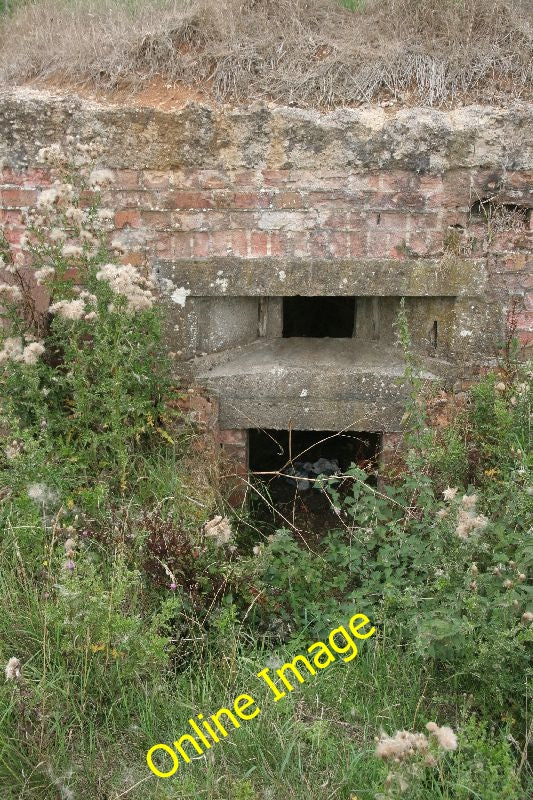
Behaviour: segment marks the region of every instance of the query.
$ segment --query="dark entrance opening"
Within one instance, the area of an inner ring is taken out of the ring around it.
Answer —
[[[355,297],[342,297],[326,296],[322,297],[292,296],[283,298],[283,337],[352,338],[355,326],[356,302]]]
[[[366,471],[372,483],[376,480],[378,456],[381,445],[380,433],[320,431],[299,431],[251,429],[249,433],[249,467],[258,488],[256,505],[258,518],[271,521],[278,527],[284,527],[283,520],[289,519],[301,529],[318,534],[340,524],[320,475],[325,475],[336,480],[335,488],[343,495],[348,492],[353,479],[346,476],[346,471],[354,464]]]

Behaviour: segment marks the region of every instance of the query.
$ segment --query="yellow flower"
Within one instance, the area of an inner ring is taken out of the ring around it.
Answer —
[[[97,644],[92,644],[91,647],[92,652],[94,653],[105,650],[106,646],[105,644],[101,643]]]
[[[74,501],[72,498],[68,498],[67,502],[66,503],[68,509],[72,509],[74,506]]]
[[[48,560],[44,560],[42,563],[43,567],[47,567],[49,563]]]
[[[116,648],[112,648],[111,653],[112,657],[115,659],[119,657],[123,657],[124,655],[124,653],[120,651],[117,651]]]
[[[485,470],[484,473],[487,477],[494,477],[498,472],[499,471],[495,468],[490,468],[492,469]]]
[[[159,427],[155,428],[160,435],[160,436],[171,444],[174,444],[174,441],[170,435],[163,429]]]

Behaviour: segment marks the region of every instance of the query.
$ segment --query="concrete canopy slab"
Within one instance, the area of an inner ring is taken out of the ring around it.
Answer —
[[[344,339],[290,339],[263,340],[219,354],[196,359],[193,363],[194,382],[218,397],[220,405],[219,425],[223,428],[257,428],[314,430],[327,429],[336,430],[395,431],[400,429],[408,387],[404,380],[404,364],[401,354],[396,348]],[[436,382],[451,375],[450,363],[428,358],[421,371],[422,380]]]
[[[477,296],[483,292],[486,282],[486,269],[483,261],[453,258],[438,259],[378,259],[360,258],[329,260],[215,257],[206,259],[177,259],[173,261],[158,261],[155,272],[158,279],[192,296],[259,296],[319,295],[394,296]]]

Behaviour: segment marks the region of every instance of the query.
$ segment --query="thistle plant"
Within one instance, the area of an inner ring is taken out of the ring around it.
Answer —
[[[111,170],[94,168],[92,160],[100,154],[99,146],[68,142],[66,149],[56,144],[40,151],[40,159],[51,167],[53,183],[41,192],[34,207],[24,215],[25,230],[17,250],[9,246],[0,229],[0,267],[6,276],[0,285],[0,390],[4,400],[2,408],[3,428],[8,434],[3,453],[15,453],[19,444],[15,431],[22,429],[53,461],[57,461],[57,441],[64,442],[63,460],[88,475],[104,474],[107,480],[125,487],[132,446],[159,429],[163,435],[164,395],[168,385],[168,367],[160,348],[161,320],[155,305],[154,283],[136,267],[124,261],[120,243],[110,241],[114,213],[101,205],[101,191],[114,181]],[[18,457],[29,450],[27,445],[18,447]]]

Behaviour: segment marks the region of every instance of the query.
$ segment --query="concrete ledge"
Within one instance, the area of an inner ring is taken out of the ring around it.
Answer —
[[[404,379],[404,363],[397,349],[349,339],[309,339],[258,340],[252,344],[212,356],[196,359],[193,363],[194,381],[219,399],[220,410],[219,424],[221,428],[258,428],[314,430],[329,429],[333,430],[396,431],[400,429],[407,389]],[[424,380],[448,382],[453,379],[453,368],[448,362],[425,358],[421,375]]]
[[[464,259],[450,256],[438,259],[374,259],[362,258],[326,260],[218,257],[203,259],[179,259],[172,261],[158,261],[155,266],[155,273],[161,284],[188,296],[286,296],[292,295],[419,296],[449,297],[481,295],[485,289],[487,277],[484,261]]]

